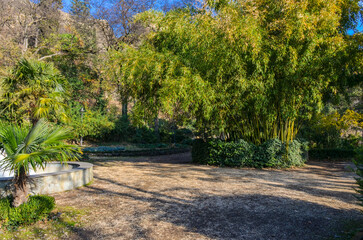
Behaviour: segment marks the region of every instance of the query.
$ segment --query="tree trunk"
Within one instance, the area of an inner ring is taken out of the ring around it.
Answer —
[[[154,127],[155,135],[157,139],[158,142],[160,142],[160,138],[159,125],[159,119],[157,116],[154,120]]]
[[[16,172],[15,175],[15,179],[13,195],[13,204],[12,202],[13,207],[18,207],[22,204],[28,201],[29,194],[29,188],[27,185],[27,181],[28,177],[24,168],[20,168],[19,172]]]
[[[128,102],[127,98],[124,98],[122,101],[122,117],[127,117],[128,111]]]

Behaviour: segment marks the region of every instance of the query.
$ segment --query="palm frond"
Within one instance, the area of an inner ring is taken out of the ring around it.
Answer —
[[[78,146],[64,144],[66,143],[63,142],[71,137],[70,131],[59,127],[54,127],[45,121],[41,119],[38,123],[29,130],[18,126],[10,126],[0,125],[0,151],[4,151],[6,153],[6,157],[0,163],[1,170],[8,170],[11,172],[18,173],[20,169],[24,169],[27,174],[31,168],[35,171],[40,168],[44,168],[48,162],[54,161],[58,161],[62,162],[76,160],[81,152]]]

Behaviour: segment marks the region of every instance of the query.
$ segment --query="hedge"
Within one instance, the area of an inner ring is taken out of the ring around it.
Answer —
[[[250,167],[261,168],[265,167],[286,168],[294,166],[302,166],[307,159],[307,144],[296,140],[292,141],[288,146],[279,140],[275,139],[267,141],[261,145],[257,146],[251,143],[241,140],[233,142],[226,142],[215,139],[211,139],[204,141],[200,139],[193,140],[192,157],[193,162],[197,163],[220,166],[237,167]]]
[[[100,156],[151,156],[166,155],[173,154],[182,153],[190,151],[190,147],[179,147],[181,148],[175,147],[177,148],[157,148],[149,149],[129,150],[108,151],[99,151],[101,150],[95,151],[84,151],[83,149],[83,158],[87,159],[87,155]]]
[[[81,150],[85,153],[112,153],[122,151],[126,150],[125,149],[125,147],[116,147],[104,146],[101,146],[97,147],[86,147]]]

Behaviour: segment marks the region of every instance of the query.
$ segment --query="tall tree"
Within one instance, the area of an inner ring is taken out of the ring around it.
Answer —
[[[361,75],[362,69],[359,60],[362,49],[346,34],[347,26],[354,26],[344,22],[347,12],[352,16],[353,9],[358,15],[360,10],[359,1],[302,1],[286,0],[280,1],[264,0],[250,1],[239,0],[235,1],[203,1],[198,8],[170,11],[165,16],[161,13],[149,12],[138,15],[136,20],[154,28],[140,48],[124,47],[118,54],[120,61],[117,65],[120,79],[138,101],[134,114],[139,119],[147,118],[151,111],[157,108],[166,113],[173,112],[195,117],[198,130],[212,134],[226,133],[227,138],[243,138],[258,144],[272,138],[278,138],[287,142],[295,137],[301,120],[310,118],[313,113],[321,109],[325,93],[338,91],[337,85],[352,76]],[[204,95],[205,99],[197,98],[192,101],[193,97]],[[351,59],[345,58],[349,52]],[[170,89],[171,84],[176,87]]]

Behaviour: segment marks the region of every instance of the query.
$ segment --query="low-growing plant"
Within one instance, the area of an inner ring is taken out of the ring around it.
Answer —
[[[98,147],[87,147],[82,149],[83,152],[86,153],[108,153],[124,151],[125,149],[125,147],[118,147],[104,146],[100,146]]]
[[[83,107],[79,104],[75,104],[71,107],[70,120],[67,125],[72,128],[73,137],[78,140],[82,135],[85,139],[96,140],[105,140],[112,130],[115,124],[111,122],[108,116],[104,114],[99,110],[86,109],[82,118],[80,110]]]
[[[284,143],[280,140],[276,139],[269,140],[258,146],[243,140],[239,140],[234,142],[227,142],[220,140],[212,139],[205,141],[198,139],[193,141],[192,156],[193,162],[211,165],[235,167],[250,167],[261,168],[265,167],[286,168],[294,166],[302,166],[307,158],[307,143],[296,140],[292,141],[288,144]]]
[[[336,160],[347,159],[352,159],[355,155],[355,151],[352,149],[310,149],[309,152],[309,159],[318,160],[331,160],[338,159]]]
[[[38,195],[35,196],[30,196],[28,202],[22,204],[18,207],[13,207],[12,204],[13,199],[11,196],[4,198],[0,198],[0,217],[1,225],[7,228],[14,229],[22,225],[28,225],[42,219],[46,219],[55,206],[55,200],[52,196]]]
[[[43,120],[40,120],[30,129],[15,125],[10,126],[0,125],[0,152],[5,154],[5,156],[0,163],[0,169],[3,171],[9,171],[10,173],[14,173],[13,184],[14,188],[13,195],[14,199],[13,204],[16,207],[20,205],[28,200],[29,186],[29,173],[31,169],[35,171],[39,169],[44,169],[49,162],[58,160],[62,163],[68,161],[77,160],[80,150],[77,146],[69,145],[64,142],[70,138],[71,134],[69,130],[59,127],[55,127]]]

